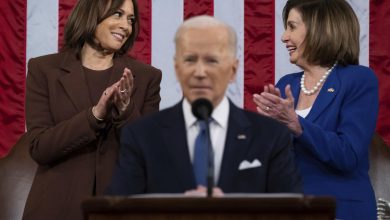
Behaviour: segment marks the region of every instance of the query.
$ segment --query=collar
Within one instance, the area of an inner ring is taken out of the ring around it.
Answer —
[[[225,95],[222,100],[213,111],[212,114],[213,121],[218,125],[222,127],[223,128],[227,128],[229,112],[230,111],[230,107],[228,99]],[[185,124],[187,130],[197,122],[197,118],[193,115],[191,109],[191,105],[188,100],[184,98],[182,103],[182,107],[184,116]]]

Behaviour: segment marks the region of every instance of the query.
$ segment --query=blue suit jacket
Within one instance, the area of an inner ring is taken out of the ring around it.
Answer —
[[[113,180],[108,190],[109,194],[122,195],[149,193],[182,193],[188,190],[197,188],[188,150],[185,125],[181,102],[175,106],[135,122],[122,129],[121,146],[118,163],[114,175]],[[272,119],[239,109],[230,103],[230,110],[226,143],[223,155],[219,180],[217,184],[225,193],[234,192],[301,192],[301,183],[292,154],[292,136],[286,127]],[[252,161],[257,158],[262,164],[260,167],[243,170],[238,170],[240,163],[244,160]]]
[[[306,118],[299,118],[303,131],[302,135],[293,141],[298,163],[303,180],[304,192],[308,194],[325,195],[334,195],[337,199],[337,218],[346,219],[375,219],[376,207],[375,198],[368,175],[369,163],[369,146],[375,129],[378,110],[378,83],[374,73],[369,68],[361,66],[349,66],[343,67],[338,65],[328,77]],[[277,85],[285,98],[284,89],[287,84],[291,85],[293,95],[297,103],[300,91],[300,80],[303,72],[287,75],[280,80]]]

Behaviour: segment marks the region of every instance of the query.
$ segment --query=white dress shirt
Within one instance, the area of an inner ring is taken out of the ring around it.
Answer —
[[[211,139],[214,155],[214,182],[217,183],[219,177],[223,153],[224,149],[228,125],[228,119],[230,107],[227,97],[224,97],[217,107],[213,111],[211,116],[213,120],[210,123],[210,133]],[[191,106],[188,100],[184,99],[182,103],[183,110],[186,130],[187,134],[187,140],[191,161],[193,161],[195,140],[199,132],[199,126],[197,122],[197,118],[193,115],[191,110]]]
[[[295,110],[296,113],[303,118],[305,118],[309,113],[312,107],[310,107],[305,109],[299,110]]]

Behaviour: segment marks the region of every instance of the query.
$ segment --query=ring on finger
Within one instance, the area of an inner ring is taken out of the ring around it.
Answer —
[[[264,109],[265,111],[269,111],[270,109],[269,105],[268,107],[267,105]]]

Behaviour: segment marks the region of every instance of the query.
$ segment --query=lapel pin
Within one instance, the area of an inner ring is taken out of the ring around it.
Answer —
[[[246,139],[246,135],[244,134],[239,134],[237,137],[237,139],[242,140]]]
[[[327,92],[329,92],[333,93],[335,91],[334,88],[328,88]]]

